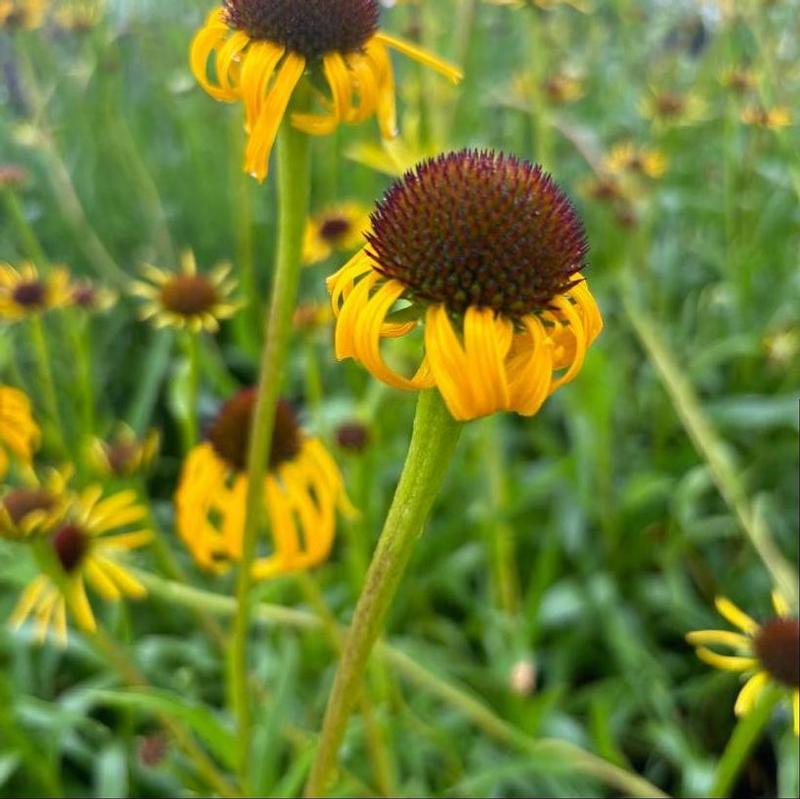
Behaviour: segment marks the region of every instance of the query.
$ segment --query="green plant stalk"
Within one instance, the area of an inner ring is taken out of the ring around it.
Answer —
[[[91,340],[89,333],[89,318],[88,314],[79,309],[74,309],[66,318],[62,317],[74,356],[77,388],[77,395],[80,424],[80,435],[79,442],[81,446],[94,434],[94,399],[92,373]],[[79,466],[83,463],[83,458],[77,458]]]
[[[209,757],[196,743],[190,734],[181,723],[164,714],[158,714],[160,721],[173,735],[177,744],[192,763],[197,771],[216,792],[225,797],[234,797],[239,795],[225,780]],[[98,623],[94,632],[84,631],[84,635],[103,660],[111,664],[125,682],[134,687],[148,686],[148,682],[135,665],[128,653],[122,650],[118,645],[104,630]],[[65,573],[57,559],[51,546],[44,540],[39,540],[32,543],[34,557],[42,571],[53,581],[64,599],[70,612],[75,616],[69,582],[70,577]]]
[[[530,60],[530,74],[534,84],[534,99],[530,114],[536,138],[535,145],[536,160],[546,170],[551,169],[552,141],[549,113],[546,104],[543,99],[543,83],[546,77],[545,72],[546,68],[545,55],[546,51],[543,45],[542,15],[537,7],[532,5],[528,10],[527,19]]]
[[[278,245],[270,309],[267,317],[256,402],[251,427],[248,463],[248,486],[241,561],[238,572],[236,597],[238,606],[230,648],[230,681],[233,707],[237,721],[238,762],[239,772],[244,785],[249,769],[252,724],[247,677],[247,639],[251,618],[250,595],[252,584],[251,568],[256,552],[256,540],[263,499],[263,486],[274,427],[276,409],[290,341],[302,260],[302,244],[309,204],[310,184],[310,154],[308,137],[285,123],[278,137],[278,179],[279,211]],[[305,107],[308,101],[307,89],[301,88],[296,94],[295,109],[299,106]]]
[[[746,764],[752,750],[758,742],[763,731],[770,719],[775,708],[783,695],[783,691],[771,686],[763,693],[755,706],[737,722],[736,726],[717,765],[714,781],[709,796],[713,799],[723,799],[729,795],[737,777]]]
[[[30,225],[24,215],[17,193],[12,188],[6,188],[2,193],[5,210],[11,220],[12,224],[16,231],[23,253],[30,259],[40,266],[46,265],[48,260],[43,249]]]
[[[198,442],[198,420],[197,416],[200,380],[199,348],[198,333],[186,330],[183,335],[183,344],[187,359],[189,374],[188,392],[189,406],[186,422],[186,437],[187,451]]]
[[[431,390],[420,393],[410,446],[405,465],[345,641],[342,656],[328,701],[317,752],[304,795],[314,797],[324,795],[345,730],[348,719],[359,691],[369,655],[380,631],[381,625],[408,563],[415,544],[422,532],[434,501],[442,485],[462,427],[449,413],[438,391]]]
[[[639,307],[628,275],[621,279],[621,295],[624,308],[638,338],[659,375],[679,417],[696,448],[706,461],[712,478],[724,500],[736,517],[751,543],[778,587],[793,607],[798,603],[798,574],[777,548],[761,514],[757,513],[744,488],[722,441],[704,412],[692,385],[685,375],[658,329]]]
[[[572,768],[615,787],[631,797],[666,797],[664,793],[646,780],[570,743],[554,739],[534,739],[496,715],[494,711],[457,684],[428,670],[417,661],[386,641],[378,641],[375,650],[377,656],[415,687],[428,692],[455,709],[488,736],[519,751],[541,756],[558,755],[566,768]],[[221,617],[232,617],[236,611],[236,603],[233,598],[169,581],[140,570],[135,570],[135,574],[151,594],[172,603],[187,607],[198,607]],[[253,610],[254,619],[263,625],[285,626],[291,629],[315,632],[325,629],[323,621],[313,613],[283,606],[260,603]],[[345,632],[338,626],[339,635]]]
[[[59,456],[63,457],[68,454],[68,450],[63,422],[60,411],[52,371],[50,353],[42,319],[39,314],[34,314],[30,320],[30,327],[38,365],[41,386],[47,411],[56,433],[56,442],[59,448]]]

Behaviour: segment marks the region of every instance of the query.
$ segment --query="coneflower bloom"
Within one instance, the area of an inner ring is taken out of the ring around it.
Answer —
[[[181,269],[177,272],[166,271],[151,265],[142,266],[141,273],[146,280],[133,282],[131,293],[147,301],[140,311],[140,318],[151,321],[157,327],[186,328],[194,332],[205,330],[212,333],[218,331],[220,321],[232,317],[240,305],[229,298],[236,286],[236,281],[230,277],[231,265],[227,262],[219,264],[207,275],[198,272],[194,253],[185,250],[181,257]]]
[[[643,115],[653,121],[654,124],[664,127],[691,125],[700,121],[705,117],[707,108],[705,102],[695,94],[666,90],[653,90],[641,100],[641,110]]]
[[[59,567],[64,571],[66,598],[59,586],[46,573],[39,574],[25,589],[11,617],[12,625],[19,628],[31,615],[35,621],[37,638],[42,641],[51,627],[62,645],[67,642],[67,608],[80,628],[90,633],[96,631],[96,620],[86,593],[87,582],[104,600],[115,601],[124,597],[141,599],[146,593],[144,586],[121,562],[125,552],[146,545],[152,538],[152,533],[145,529],[116,532],[137,525],[146,517],[146,508],[138,503],[135,491],[125,491],[103,499],[100,486],[91,486],[76,497],[62,522],[47,538]]]
[[[623,142],[614,146],[604,161],[604,170],[609,173],[618,175],[627,173],[655,179],[662,177],[666,171],[667,165],[666,158],[662,152],[656,149],[637,145],[632,142]]]
[[[334,252],[351,252],[365,244],[363,236],[369,225],[369,210],[356,203],[342,203],[323,210],[312,217],[307,224],[304,243],[303,258],[305,263],[312,264],[325,260]]]
[[[12,387],[0,385],[0,478],[4,477],[8,470],[10,452],[23,464],[29,467],[33,458],[33,454],[39,444],[41,437],[40,429],[33,419],[30,400],[23,392]]]
[[[110,439],[104,440],[96,437],[91,439],[88,447],[87,458],[94,471],[100,475],[121,478],[125,478],[145,471],[153,461],[159,449],[160,437],[158,431],[152,430],[140,440],[130,427],[124,424],[120,424]]]
[[[63,518],[67,509],[66,479],[68,475],[53,469],[42,483],[24,487],[10,488],[0,495],[0,537],[12,540],[19,540],[52,532]]]
[[[0,263],[0,319],[8,321],[17,321],[27,319],[52,309],[66,305],[70,301],[69,272],[61,266],[41,275],[35,265],[26,261],[18,268],[6,263]]]
[[[371,373],[393,387],[412,391],[437,386],[455,419],[468,420],[506,409],[533,416],[552,392],[577,377],[587,350],[603,327],[599,311],[582,275],[587,249],[583,226],[566,196],[539,167],[502,154],[466,150],[427,161],[392,186],[372,214],[368,245],[327,282],[337,320],[335,342],[337,359],[351,357],[361,362]],[[381,355],[381,339],[402,337],[414,329],[424,317],[425,356],[413,377],[402,376]]]
[[[117,293],[113,290],[97,284],[90,280],[83,278],[73,283],[70,288],[70,306],[91,313],[102,313],[113,307],[117,300]]]
[[[268,474],[264,482],[264,493],[272,545],[269,551],[261,551],[253,566],[253,578],[261,579],[318,565],[328,557],[334,538],[337,507],[346,512],[352,512],[338,468],[319,440],[307,437],[299,427],[291,406],[283,400],[278,405]],[[178,531],[200,568],[220,573],[241,556],[248,480],[247,462],[251,420],[256,398],[255,389],[245,389],[233,396],[221,409],[208,432],[208,440],[193,448],[186,457],[175,499]]]
[[[0,0],[0,28],[33,30],[39,27],[43,21],[47,4],[46,0]]]
[[[791,694],[794,734],[800,737],[800,619],[790,616],[789,603],[776,591],[772,597],[775,616],[760,624],[723,596],[716,599],[716,609],[730,624],[739,629],[742,633],[723,630],[704,630],[691,632],[687,636],[688,642],[695,647],[699,658],[715,668],[743,673],[747,679],[736,700],[734,711],[737,716],[745,715],[755,706],[762,691],[770,683],[786,688]],[[732,651],[736,654],[720,654],[709,648],[718,646]]]
[[[740,116],[742,122],[748,125],[768,129],[779,129],[791,126],[792,122],[791,110],[786,106],[780,105],[767,108],[760,105],[750,105],[743,109]]]
[[[243,169],[261,181],[266,178],[270,153],[293,92],[307,71],[313,88],[326,83],[328,92],[317,92],[321,113],[293,113],[291,125],[310,135],[330,135],[340,123],[358,124],[376,115],[383,136],[388,139],[396,135],[396,119],[394,75],[388,49],[394,49],[434,69],[455,82],[461,79],[461,71],[406,41],[379,31],[379,0],[226,0],[212,12],[192,43],[190,59],[193,72],[200,85],[215,99],[228,102],[242,101],[245,108],[245,129],[249,136]],[[208,60],[214,54],[215,82],[208,77]]]

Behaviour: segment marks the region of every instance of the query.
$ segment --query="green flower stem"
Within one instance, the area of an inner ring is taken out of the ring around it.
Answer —
[[[310,154],[308,137],[287,123],[282,126],[278,144],[278,179],[279,213],[278,245],[270,310],[267,318],[257,397],[252,423],[248,464],[248,487],[241,559],[237,583],[237,611],[230,651],[230,677],[233,703],[237,724],[239,774],[245,786],[249,767],[252,723],[247,678],[247,638],[251,619],[250,592],[252,584],[251,567],[255,556],[258,525],[262,509],[264,483],[282,377],[284,373],[300,276],[303,236],[309,204],[310,182]],[[300,86],[294,111],[307,104],[307,90]]]
[[[49,262],[33,230],[25,217],[22,207],[16,192],[10,188],[5,188],[2,193],[4,208],[14,227],[23,252],[26,256],[40,266],[44,266]]]
[[[739,720],[718,763],[713,785],[709,794],[712,799],[723,799],[729,795],[737,777],[746,764],[751,751],[758,742],[763,732],[784,692],[770,685],[763,693],[753,708]]]
[[[59,407],[51,365],[50,353],[42,319],[40,315],[36,314],[31,317],[30,326],[34,348],[35,348],[40,381],[47,412],[56,435],[55,440],[59,449],[58,455],[62,457],[67,455],[68,450],[63,422]]]
[[[534,98],[530,113],[535,135],[535,146],[536,160],[547,170],[551,169],[552,153],[552,141],[549,111],[543,97],[543,83],[546,77],[546,49],[544,42],[542,19],[542,15],[540,11],[534,4],[528,10],[528,31],[530,62],[530,74],[534,84]]]
[[[210,758],[197,744],[183,725],[166,714],[158,713],[159,720],[172,734],[177,745],[192,763],[200,776],[222,797],[235,797],[239,795],[226,781]],[[118,673],[124,682],[134,687],[148,686],[148,682],[135,665],[129,653],[125,652],[98,624],[94,632],[84,632],[85,636],[102,660],[110,664]],[[63,571],[52,548],[45,539],[32,542],[32,550],[36,561],[41,570],[52,580],[63,596],[70,613],[74,615],[72,604],[73,593],[70,589],[70,577]]]
[[[186,427],[187,451],[198,442],[198,420],[197,415],[200,379],[199,338],[199,333],[186,330],[183,336],[183,343],[188,365],[188,405],[186,421]]]
[[[437,390],[431,390],[420,393],[408,456],[345,641],[343,653],[327,706],[317,753],[305,791],[306,796],[323,796],[327,786],[345,730],[346,724],[358,695],[369,655],[380,631],[380,627],[408,563],[415,543],[422,532],[434,501],[439,492],[461,431],[462,425],[452,418]]]
[[[518,751],[547,760],[555,758],[564,770],[572,770],[588,775],[633,797],[666,797],[664,793],[645,779],[571,743],[555,739],[534,739],[501,718],[478,698],[451,680],[431,672],[414,659],[389,643],[380,640],[375,647],[376,655],[414,687],[436,697],[447,706],[453,708],[489,737]],[[236,603],[233,598],[169,581],[140,570],[133,571],[151,594],[176,605],[201,608],[223,618],[230,618],[236,611]],[[253,610],[254,620],[266,627],[285,627],[290,629],[316,633],[324,629],[324,622],[315,613],[279,605],[258,603]],[[337,626],[340,636],[345,633]]]
[[[798,603],[798,577],[796,569],[781,553],[767,527],[759,501],[751,502],[727,447],[706,415],[694,388],[654,322],[641,308],[634,292],[632,274],[626,273],[621,280],[621,295],[624,309],[641,344],[659,375],[680,419],[697,450],[705,460],[712,478],[723,499],[731,510],[780,590],[793,606]]]

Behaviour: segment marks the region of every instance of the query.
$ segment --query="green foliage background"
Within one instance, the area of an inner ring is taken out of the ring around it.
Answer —
[[[743,1],[731,20],[717,3],[595,0],[593,11],[516,9],[467,0],[433,0],[385,11],[382,25],[464,65],[466,79],[460,88],[396,57],[404,140],[420,154],[465,146],[500,148],[544,163],[574,198],[590,230],[590,281],[607,323],[579,378],[532,419],[502,416],[471,423],[390,617],[388,639],[401,655],[376,660],[369,682],[370,721],[351,721],[337,795],[606,796],[617,791],[586,775],[574,758],[530,744],[541,738],[569,740],[679,796],[709,795],[733,729],[737,677],[701,665],[683,639],[687,630],[725,626],[713,611],[713,596],[723,593],[760,619],[768,615],[772,580],[746,533],[767,534],[790,564],[798,561],[798,389],[800,385],[800,148],[797,124],[773,131],[740,123],[741,101],[719,79],[726,68],[748,64],[758,78],[757,102],[797,109],[800,92],[796,2]],[[37,32],[0,35],[0,161],[23,164],[32,177],[15,201],[49,259],[109,282],[149,261],[171,268],[180,249],[192,246],[202,266],[230,257],[251,303],[204,351],[200,413],[206,420],[237,385],[253,383],[274,247],[274,181],[261,187],[241,173],[241,108],[216,104],[195,85],[187,66],[188,44],[209,8],[196,0],[116,0],[99,26],[75,35],[51,23]],[[254,790],[262,796],[299,794],[337,659],[329,636],[313,622],[322,602],[331,618],[346,624],[405,455],[415,398],[379,386],[358,364],[334,362],[328,330],[297,334],[285,392],[334,451],[362,519],[340,525],[334,556],[309,576],[282,578],[258,588],[262,601],[304,610],[306,615],[269,618],[253,633],[253,699],[258,722]],[[141,746],[159,732],[153,700],[122,693],[116,672],[73,633],[68,650],[36,646],[28,628],[0,631],[0,791],[1,795],[128,796],[185,795],[206,790],[172,746],[155,767],[142,763]],[[157,518],[197,587],[231,597],[232,579],[201,576],[172,534],[171,497],[179,469],[184,357],[169,333],[156,334],[135,319],[135,303],[124,298],[113,311],[90,320],[97,434],[124,418],[142,433],[153,425],[163,432],[162,454],[147,484]],[[107,625],[158,690],[159,708],[180,713],[224,769],[232,720],[225,709],[225,665],[219,649],[186,605],[155,591],[146,601],[101,609]],[[313,207],[349,198],[372,204],[391,180],[357,161],[379,139],[372,123],[313,142]],[[742,771],[732,790],[736,796],[798,796],[798,760],[786,702],[751,752],[731,755]],[[581,190],[613,143],[630,139],[663,150],[669,165],[663,178],[637,181],[625,225],[616,207]],[[73,324],[66,312],[47,319],[67,437],[77,453],[80,428],[75,399],[83,390],[65,329]],[[691,93],[706,103],[702,119],[685,126],[659,126],[641,115],[642,98],[659,89]],[[38,402],[32,350],[24,325],[0,325],[1,381],[21,380]],[[585,97],[560,106],[513,92],[514,75],[536,83],[564,69],[583,74]],[[15,545],[0,545],[0,615],[6,616],[35,569]],[[0,223],[0,259],[16,263],[32,253],[7,202]],[[334,430],[349,418],[368,424],[372,442],[361,456],[335,449]],[[339,255],[303,274],[303,300],[325,300],[324,278],[344,261]],[[528,696],[513,692],[509,677],[520,660],[535,664],[538,685]],[[159,565],[145,554],[139,564],[157,573]],[[471,697],[490,715],[469,712]]]

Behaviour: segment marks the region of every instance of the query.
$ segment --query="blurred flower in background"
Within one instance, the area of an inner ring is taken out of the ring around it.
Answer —
[[[24,262],[18,269],[9,264],[0,263],[0,320],[11,321],[20,321],[68,304],[70,300],[70,274],[64,267],[56,267],[41,274],[36,266],[29,262]]]
[[[33,419],[30,401],[24,392],[12,387],[0,385],[0,478],[5,476],[8,470],[10,457],[9,453],[19,459],[22,464],[29,467],[32,461],[34,452],[38,446],[41,438],[40,428]]]
[[[5,28],[12,30],[19,28],[26,30],[32,30],[37,28],[42,24],[48,4],[47,0],[0,0],[0,28]]]
[[[303,259],[309,265],[325,260],[334,252],[351,252],[364,244],[364,233],[369,227],[369,209],[355,202],[336,204],[314,215],[308,222],[304,242]]]

